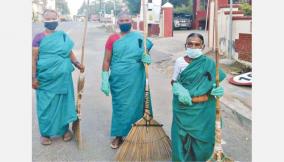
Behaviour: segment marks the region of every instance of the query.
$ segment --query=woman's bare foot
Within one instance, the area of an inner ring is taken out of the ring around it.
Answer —
[[[68,128],[68,131],[64,134],[63,139],[65,142],[70,141],[72,138],[72,134]]]
[[[41,136],[40,140],[42,145],[50,145],[52,142],[50,138],[48,137]]]
[[[116,138],[112,140],[111,145],[110,145],[112,149],[116,149],[120,147],[120,146],[123,142],[123,138],[121,137],[116,137]]]

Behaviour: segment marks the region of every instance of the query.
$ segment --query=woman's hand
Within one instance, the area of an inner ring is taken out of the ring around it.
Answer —
[[[78,70],[79,69],[81,73],[83,73],[85,69],[85,66],[83,64],[79,64],[78,66]]]
[[[210,94],[214,96],[219,98],[223,96],[224,94],[224,88],[222,86],[216,87],[216,86],[215,82],[213,85],[213,89],[212,89]]]
[[[78,61],[77,60],[77,59],[73,51],[71,51],[70,57],[71,61],[73,64],[73,65],[77,66],[75,67],[79,69],[81,73],[83,73],[85,69],[84,65],[82,64]]]
[[[39,83],[37,79],[33,79],[32,83],[32,87],[33,89],[37,89],[39,87]]]

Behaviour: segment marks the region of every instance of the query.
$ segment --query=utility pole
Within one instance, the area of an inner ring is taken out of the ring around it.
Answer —
[[[116,0],[114,0],[114,16],[116,16]]]
[[[232,28],[232,8],[233,0],[230,0],[230,12],[229,27],[229,32],[228,47],[228,57],[231,61],[232,59],[232,31],[233,33]]]
[[[104,17],[106,13],[106,2],[104,0]]]
[[[232,27],[232,18],[233,0],[230,0],[230,8],[229,23],[229,31],[228,35],[229,33],[228,42],[228,57],[224,59],[220,59],[220,63],[228,65],[232,65],[235,61],[233,58],[232,53],[233,55],[233,45],[232,36],[233,32]]]
[[[87,22],[89,19],[89,0],[87,0],[87,12],[86,14],[87,18]]]
[[[100,14],[102,13],[102,3],[101,5],[102,1],[103,0],[100,0]],[[100,15],[100,16],[101,16],[102,15]]]

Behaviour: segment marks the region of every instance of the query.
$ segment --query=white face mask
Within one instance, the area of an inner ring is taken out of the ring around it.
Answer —
[[[197,58],[202,55],[202,49],[197,49],[187,48],[186,53],[189,57],[193,59]]]

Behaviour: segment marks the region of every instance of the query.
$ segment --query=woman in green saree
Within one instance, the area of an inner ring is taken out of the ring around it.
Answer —
[[[204,48],[204,40],[202,35],[196,33],[192,33],[187,38],[185,46],[186,48],[186,56],[177,59],[175,65],[174,74],[172,79],[173,91],[173,117],[171,133],[172,141],[172,161],[205,161],[210,158],[213,151],[215,138],[215,129],[216,97],[220,97],[223,96],[224,90],[221,86],[217,87],[215,85],[216,66],[214,61],[210,58],[202,53],[202,49]],[[220,81],[222,81],[226,76],[222,69],[219,69],[220,73]],[[193,102],[196,98],[200,101]]]
[[[72,50],[74,43],[66,33],[62,31],[55,31],[58,24],[58,16],[55,10],[46,10],[43,15],[44,17],[44,25],[46,29],[42,32],[36,35],[32,42],[33,50],[32,87],[36,90],[36,94],[37,104],[36,102],[38,120],[41,137],[41,144],[46,145],[52,144],[50,137],[63,136],[63,141],[68,141],[72,139],[72,135],[69,129],[69,124],[77,119],[77,115],[75,110],[74,93],[73,82],[71,73],[74,69],[73,64],[82,72],[84,71],[84,66],[78,62]]]

